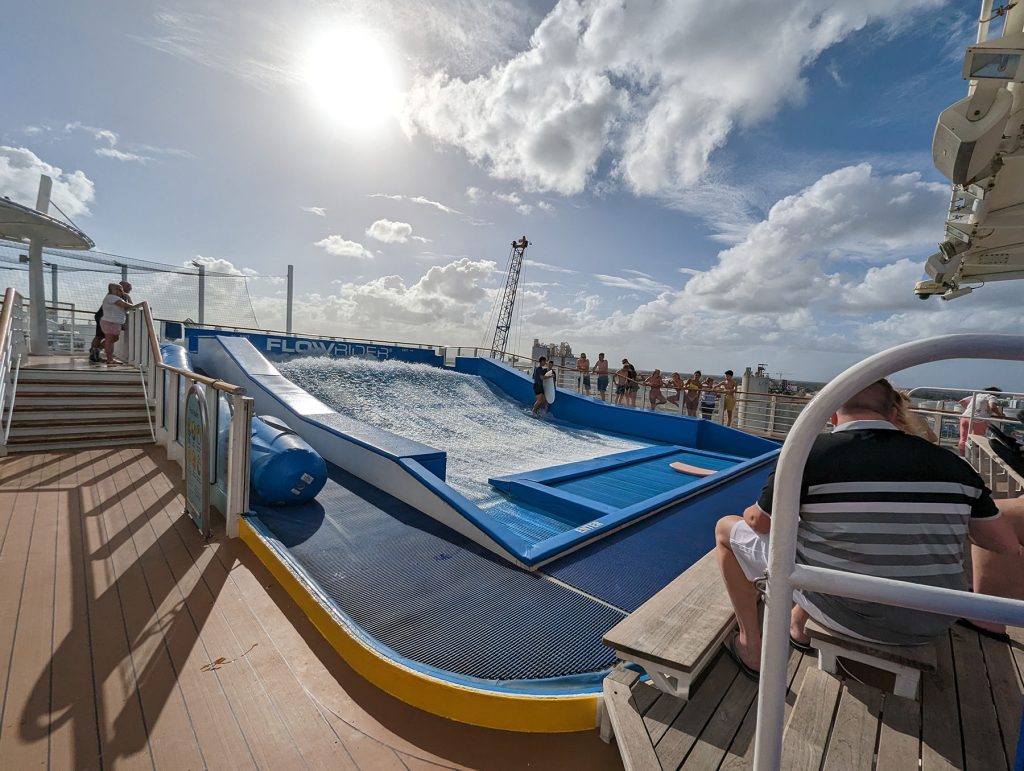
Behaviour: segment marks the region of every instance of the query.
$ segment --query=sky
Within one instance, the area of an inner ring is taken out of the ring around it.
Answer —
[[[0,128],[0,194],[32,204],[40,171],[54,177],[54,200],[104,251],[181,266],[201,259],[215,269],[272,277],[248,281],[260,326],[284,328],[284,265],[295,265],[295,330],[337,336],[471,346],[491,343],[493,314],[514,238],[529,237],[510,346],[528,354],[534,337],[630,361],[642,369],[718,372],[766,363],[771,374],[824,381],[866,356],[909,339],[954,332],[1020,332],[1020,283],[994,283],[952,302],[918,300],[911,291],[942,234],[950,187],[930,163],[931,136],[939,111],[966,95],[960,72],[963,51],[975,34],[973,2],[850,0],[504,2],[500,0],[334,2],[250,0],[146,2],[108,0],[101,6],[40,0],[10,7],[0,61],[6,74]],[[920,368],[897,378],[899,382],[1022,390],[1020,364],[959,361]]]

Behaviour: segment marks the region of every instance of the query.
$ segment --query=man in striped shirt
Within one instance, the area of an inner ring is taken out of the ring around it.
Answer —
[[[850,399],[833,417],[834,432],[816,438],[803,472],[796,563],[947,588],[967,589],[963,561],[967,534],[978,545],[996,552],[1022,552],[1012,526],[1002,518],[982,480],[967,463],[952,453],[901,431],[893,424],[898,404],[893,388],[881,379]],[[723,575],[737,618],[739,631],[726,647],[748,676],[758,677],[761,645],[757,608],[758,594],[753,582],[765,576],[774,480],[770,477],[758,501],[739,516],[724,517],[716,527],[717,550]],[[807,644],[805,628],[808,614],[822,625],[849,636],[884,644],[907,645],[924,643],[946,631],[955,619],[950,617],[818,593],[796,591],[790,635],[797,648]]]

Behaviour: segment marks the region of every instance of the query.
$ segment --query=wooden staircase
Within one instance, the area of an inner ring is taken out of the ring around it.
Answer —
[[[150,420],[152,401],[147,402],[138,370],[126,367],[80,366],[76,362],[66,368],[46,367],[23,367],[19,376],[10,433],[6,448],[8,453],[152,443]]]

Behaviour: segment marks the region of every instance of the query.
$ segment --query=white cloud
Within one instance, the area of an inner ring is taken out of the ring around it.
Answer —
[[[685,0],[657,5],[601,0],[585,3],[560,0],[534,31],[529,48],[477,78],[463,79],[439,71],[417,78],[410,93],[403,125],[410,134],[421,133],[459,148],[497,179],[517,180],[528,189],[573,194],[583,191],[605,153],[611,150],[615,171],[632,191],[646,196],[682,191],[705,173],[710,155],[739,126],[750,126],[772,116],[783,104],[801,101],[807,88],[801,73],[825,50],[873,22],[894,24],[943,0],[910,0],[897,4],[882,0],[774,0],[743,6]]]
[[[413,235],[409,237],[413,240],[423,243],[431,243],[431,239],[421,236]]]
[[[842,77],[837,63],[835,60],[831,60],[826,67],[827,72],[833,80],[836,85],[840,87],[845,87],[846,84]]]
[[[301,209],[306,212],[322,217],[326,216],[326,211],[324,207],[310,206],[302,206]]]
[[[448,214],[461,214],[463,213],[440,202],[429,199],[422,196],[409,196],[398,194],[392,194],[374,193],[367,196],[373,198],[381,198],[399,201],[409,201],[421,205],[429,206]]]
[[[484,193],[480,188],[474,186],[466,187],[466,195],[470,202],[476,202],[480,200]]]
[[[386,243],[405,243],[412,235],[412,227],[409,223],[393,221],[385,219],[380,219],[371,224],[365,231],[366,235],[379,241]]]
[[[545,271],[576,275],[578,271],[530,259],[525,259],[523,264],[529,267],[535,267]]]
[[[134,162],[145,163],[153,159],[152,158],[134,153],[121,151],[114,147],[101,147],[94,150],[95,154],[99,156],[112,158],[116,160],[127,162]]]
[[[718,264],[693,276],[685,286],[683,300],[689,307],[746,312],[772,312],[814,303],[831,296],[845,283],[840,272],[828,272],[829,265],[840,260],[888,260],[902,252],[916,252],[922,245],[941,239],[941,221],[935,213],[943,211],[949,194],[947,186],[923,182],[918,174],[876,175],[868,163],[833,171],[799,193],[782,199],[771,208],[766,219],[754,226],[742,241],[718,254]]]
[[[550,212],[554,210],[553,206],[544,200],[540,200],[536,203],[538,208],[544,211]]]
[[[89,214],[89,205],[95,197],[95,185],[81,170],[66,173],[60,168],[45,162],[27,148],[19,147],[0,146],[0,196],[6,196],[22,204],[34,206],[38,189],[40,174],[46,174],[53,179],[51,198],[70,218]]]
[[[532,212],[533,206],[524,202],[516,192],[506,193],[495,192],[494,197],[499,200],[512,205],[519,214],[527,215]]]
[[[656,294],[666,292],[670,292],[672,288],[665,284],[643,276],[627,277],[602,274],[595,274],[595,278],[602,284],[609,287],[622,288],[647,293]]]
[[[346,239],[339,235],[331,235],[313,244],[320,247],[330,254],[335,256],[346,257],[351,257],[363,259],[372,259],[372,254],[362,244]]]

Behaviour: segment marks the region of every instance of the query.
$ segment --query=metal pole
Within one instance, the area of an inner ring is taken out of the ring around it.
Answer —
[[[287,267],[287,294],[286,317],[286,332],[290,334],[293,328],[293,287],[294,267],[290,263]]]
[[[197,266],[199,275],[198,302],[198,324],[203,326],[205,317],[205,265],[197,262],[195,265]]]
[[[128,266],[125,264],[121,264],[121,282],[128,282]]]
[[[31,307],[30,340],[30,352],[34,355],[45,355],[48,351],[48,342],[45,300],[45,285],[43,273],[42,244],[38,239],[31,239],[29,247],[29,291]],[[36,209],[44,214],[48,212],[53,179],[46,175],[41,175],[36,204]]]
[[[57,264],[51,264],[51,303],[54,307],[54,318],[57,319],[58,307],[59,304],[58,299],[58,268]]]

